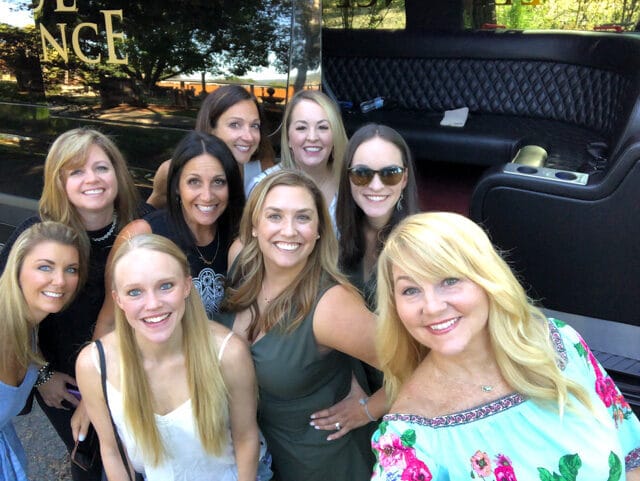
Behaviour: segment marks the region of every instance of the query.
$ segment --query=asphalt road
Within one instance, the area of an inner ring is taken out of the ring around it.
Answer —
[[[24,416],[19,416],[13,420],[18,435],[24,446],[27,454],[29,479],[33,481],[71,481],[69,458],[64,445],[34,399],[32,412]]]

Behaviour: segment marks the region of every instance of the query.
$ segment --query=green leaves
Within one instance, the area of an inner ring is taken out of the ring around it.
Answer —
[[[541,481],[577,481],[578,472],[582,464],[582,462],[578,454],[569,454],[561,457],[559,461],[559,468],[560,474],[555,472],[552,474],[547,469],[539,467],[538,468],[539,477]]]
[[[578,454],[569,454],[561,457],[559,461],[559,470],[560,474],[549,472],[546,468],[538,467],[537,470],[541,481],[577,481],[578,471],[582,466],[582,462]],[[609,476],[606,481],[620,481],[622,474],[622,464],[619,458],[614,452],[610,452],[608,459],[609,471]]]
[[[614,452],[610,452],[608,460],[609,468],[609,476],[607,481],[617,481],[621,479],[622,473],[622,465],[620,460]]]

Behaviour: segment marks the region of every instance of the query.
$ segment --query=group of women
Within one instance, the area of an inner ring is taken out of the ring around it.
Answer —
[[[188,132],[156,175],[154,192],[145,205],[138,200],[122,156],[108,138],[92,130],[78,129],[59,136],[48,154],[39,216],[19,227],[2,252],[0,389],[4,480],[26,479],[24,454],[9,421],[22,407],[35,382],[37,398],[72,454],[74,480],[100,479],[103,468],[109,480],[132,480],[141,473],[149,480],[217,479],[254,481],[273,478],[279,481],[384,479],[550,479],[580,470],[581,479],[640,479],[640,423],[579,336],[559,321],[547,321],[529,300],[482,230],[460,215],[439,213],[419,214],[416,181],[410,150],[398,132],[381,125],[364,125],[348,141],[335,103],[318,91],[301,91],[288,104],[282,124],[282,161],[273,167],[258,102],[240,86],[219,88],[204,100],[194,132]],[[100,455],[81,463],[76,451],[90,439],[89,419],[98,436]]]

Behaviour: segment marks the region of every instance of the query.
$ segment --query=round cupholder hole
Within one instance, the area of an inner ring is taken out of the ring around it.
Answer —
[[[536,168],[528,166],[520,166],[516,169],[519,173],[528,174],[535,174],[539,171]]]
[[[556,177],[562,180],[572,181],[577,179],[577,177],[574,173],[559,171],[561,172],[556,172],[555,175]]]

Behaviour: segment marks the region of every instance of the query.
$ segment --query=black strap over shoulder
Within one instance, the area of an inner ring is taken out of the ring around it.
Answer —
[[[108,411],[114,433],[114,435],[118,448],[120,454],[128,476],[129,480],[133,481],[130,468],[124,448],[111,413],[108,401],[106,381],[106,360],[103,346],[100,340],[96,340],[95,343],[98,350],[101,375],[101,381],[103,394]]]

